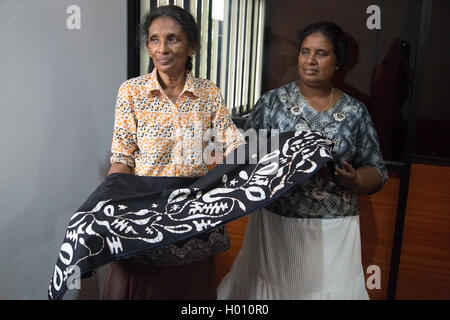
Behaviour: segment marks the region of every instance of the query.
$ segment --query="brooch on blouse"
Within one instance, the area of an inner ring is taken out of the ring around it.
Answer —
[[[302,107],[300,106],[295,106],[291,108],[290,107],[290,111],[293,115],[297,115],[296,116],[301,114],[302,112]]]
[[[344,114],[342,113],[336,112],[338,113],[333,113],[333,117],[336,121],[340,122],[344,120],[346,118]]]

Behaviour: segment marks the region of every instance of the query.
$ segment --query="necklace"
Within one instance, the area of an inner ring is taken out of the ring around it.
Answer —
[[[332,105],[333,97],[334,87],[332,87],[330,95],[330,101],[328,105],[323,110],[319,110],[313,106],[313,105],[309,99],[301,92],[300,88],[299,86],[299,91],[303,98],[307,101],[309,105],[319,112],[323,112],[328,110],[331,106]]]

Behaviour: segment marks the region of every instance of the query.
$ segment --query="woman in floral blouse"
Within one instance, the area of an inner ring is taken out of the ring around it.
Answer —
[[[177,184],[189,177],[195,178],[204,175],[212,168],[215,157],[207,158],[205,150],[212,130],[215,145],[219,144],[224,147],[215,156],[225,155],[244,141],[231,119],[219,89],[210,81],[193,77],[190,72],[192,68],[192,58],[199,42],[199,34],[195,20],[189,12],[179,7],[170,5],[158,8],[147,15],[143,26],[147,47],[155,66],[153,72],[125,81],[120,87],[116,103],[110,174],[132,174],[157,178],[159,185],[162,178],[168,189],[182,186]],[[122,261],[114,261],[110,265],[104,290],[104,299],[216,299],[216,285],[214,255],[226,250],[230,247],[229,237],[223,226],[210,232],[166,247],[162,247],[140,256]]]
[[[380,190],[387,179],[387,173],[380,150],[377,135],[367,110],[361,102],[334,87],[332,83],[334,74],[344,65],[347,51],[347,41],[344,33],[340,27],[330,22],[320,22],[309,26],[299,32],[298,80],[264,94],[256,104],[246,123],[246,129],[277,129],[281,131],[311,130],[321,132],[328,140],[337,166],[332,178],[328,171],[315,175],[310,181],[250,216],[242,249],[238,255],[231,270],[219,285],[218,299],[368,299],[361,259],[358,195],[375,193]]]

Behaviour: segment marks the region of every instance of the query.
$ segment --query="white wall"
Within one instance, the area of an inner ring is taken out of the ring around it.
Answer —
[[[108,170],[114,115],[114,105],[118,87],[126,78],[126,0],[1,0],[0,5],[0,237],[0,299],[46,299],[49,283],[69,218],[104,179]],[[94,277],[82,282],[82,290],[68,292],[67,298],[97,298],[101,289],[101,277]],[[67,7],[73,3],[81,8],[81,30],[67,30]]]

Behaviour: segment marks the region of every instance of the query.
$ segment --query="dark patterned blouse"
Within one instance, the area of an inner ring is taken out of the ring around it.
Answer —
[[[318,112],[309,105],[298,89],[297,82],[293,82],[265,93],[258,101],[245,124],[245,128],[280,130],[280,132],[305,130],[320,132],[329,139],[332,153],[337,164],[341,167],[343,160],[351,163],[353,167],[370,166],[374,167],[381,175],[383,184],[387,181],[387,172],[379,146],[378,137],[369,114],[363,103],[352,97],[343,93],[334,106],[326,111]],[[316,174],[313,178],[265,208],[279,215],[295,218],[313,218],[330,219],[358,215],[359,211],[358,200],[358,195],[351,193],[341,186],[331,181],[326,183],[320,174]]]

